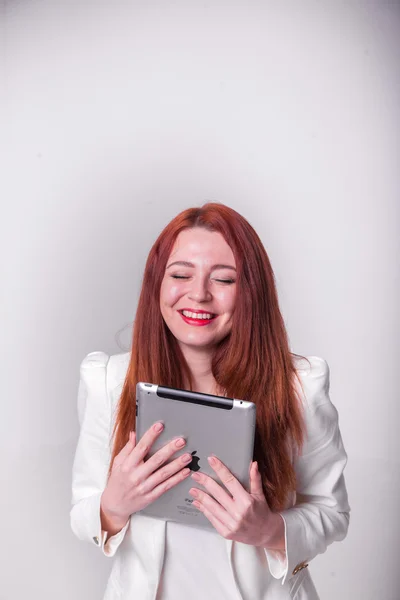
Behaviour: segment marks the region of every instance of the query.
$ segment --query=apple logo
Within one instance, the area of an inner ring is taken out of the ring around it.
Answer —
[[[200,470],[199,461],[200,460],[199,457],[195,456],[194,456],[197,452],[198,451],[193,451],[192,453],[191,451],[192,457],[193,457],[191,462],[189,463],[188,468],[193,471],[197,471]]]

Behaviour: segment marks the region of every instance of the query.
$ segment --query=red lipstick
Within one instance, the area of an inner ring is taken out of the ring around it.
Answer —
[[[213,314],[209,311],[195,309],[185,308],[178,311],[185,322],[190,325],[197,326],[204,326],[210,324],[218,315]],[[187,311],[192,313],[203,314],[211,314],[213,318],[209,319],[204,319],[192,318],[182,315],[183,311]]]

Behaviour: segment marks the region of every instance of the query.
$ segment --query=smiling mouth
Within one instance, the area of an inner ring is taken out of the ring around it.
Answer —
[[[182,309],[178,311],[184,319],[184,320],[193,322],[202,323],[209,323],[218,316],[214,313],[204,311],[196,312]]]

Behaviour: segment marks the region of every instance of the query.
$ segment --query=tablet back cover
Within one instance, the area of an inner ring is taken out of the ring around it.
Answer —
[[[188,466],[193,470],[200,470],[211,477],[224,487],[217,475],[208,463],[207,457],[213,454],[220,459],[247,490],[249,485],[249,470],[253,459],[256,416],[256,407],[252,402],[178,390],[141,382],[136,387],[137,418],[136,423],[137,442],[156,421],[164,422],[164,429],[151,448],[145,460],[174,438],[183,436],[186,440],[186,446],[176,452],[161,468],[179,456],[188,452],[193,455],[193,460]],[[196,484],[190,476],[172,488],[146,507],[140,513],[150,516],[214,530],[213,526],[203,514],[192,504],[193,498],[188,491]]]

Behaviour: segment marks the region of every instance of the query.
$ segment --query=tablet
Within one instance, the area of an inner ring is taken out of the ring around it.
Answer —
[[[146,458],[150,458],[154,453],[174,438],[182,436],[186,439],[186,445],[175,453],[162,466],[190,451],[194,459],[187,466],[194,471],[200,470],[213,478],[223,487],[222,483],[207,461],[207,457],[213,454],[219,458],[240,482],[249,491],[249,471],[253,459],[256,418],[256,407],[253,402],[172,388],[149,383],[139,382],[136,387],[136,438],[138,442],[146,431],[157,421],[163,422],[164,429],[152,446]],[[192,503],[194,498],[189,494],[189,489],[197,485],[190,475],[139,512],[152,517],[179,522],[187,525],[215,530],[212,524]]]

